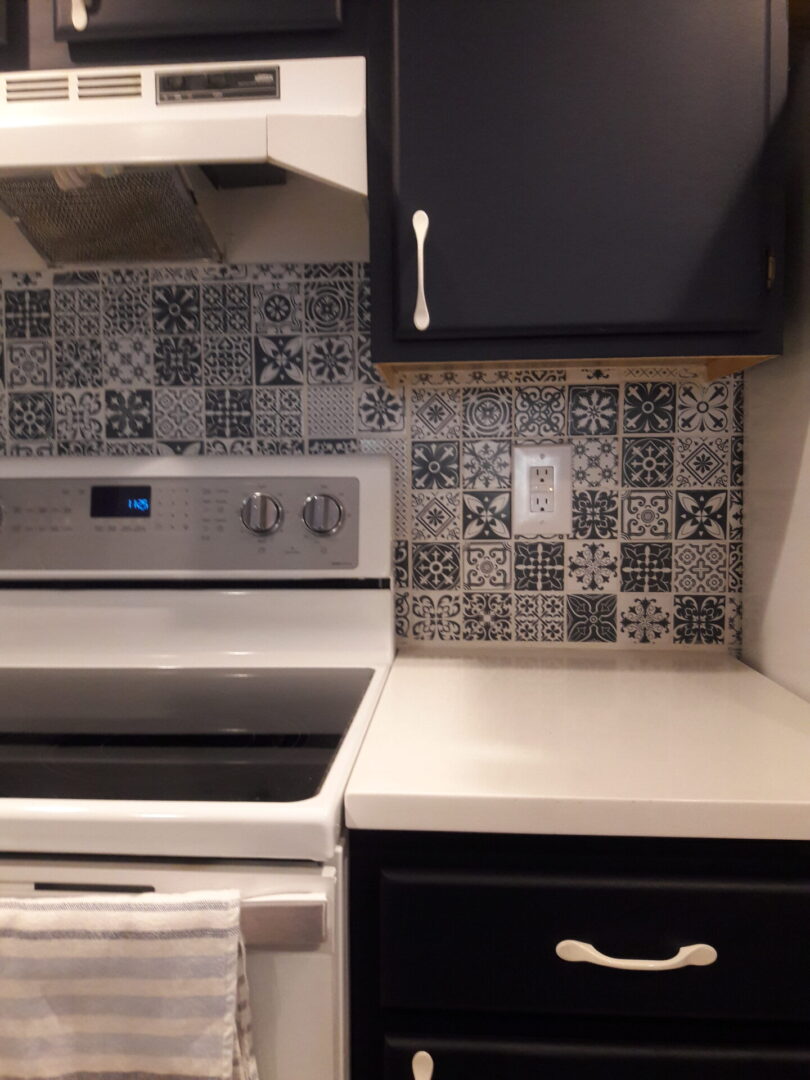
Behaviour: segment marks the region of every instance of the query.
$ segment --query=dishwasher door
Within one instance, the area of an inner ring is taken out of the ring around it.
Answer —
[[[247,966],[253,1022],[253,1037],[260,1080],[345,1080],[345,934],[340,866],[262,862],[152,862],[31,857],[21,860],[0,858],[0,897],[45,898],[59,891],[73,894],[158,892],[165,893],[215,889],[239,889],[242,899],[242,929],[247,949]]]

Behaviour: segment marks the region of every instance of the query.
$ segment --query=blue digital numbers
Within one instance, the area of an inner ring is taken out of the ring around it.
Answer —
[[[127,503],[128,509],[134,513],[145,514],[149,514],[150,508],[150,502],[148,498],[129,498]]]

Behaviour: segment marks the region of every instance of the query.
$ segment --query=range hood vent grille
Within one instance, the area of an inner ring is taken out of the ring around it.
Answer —
[[[5,78],[5,97],[8,104],[27,102],[66,100],[69,98],[69,86],[68,77],[25,75],[27,76]]]
[[[88,99],[132,97],[142,97],[142,78],[140,72],[127,72],[120,74],[79,74],[77,78],[78,95],[79,99]]]

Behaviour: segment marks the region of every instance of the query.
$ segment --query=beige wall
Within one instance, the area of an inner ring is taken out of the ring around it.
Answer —
[[[795,67],[790,132],[793,161],[790,186],[787,266],[788,308],[784,356],[749,371],[746,375],[745,477],[745,589],[743,657],[749,664],[810,701],[810,48]]]

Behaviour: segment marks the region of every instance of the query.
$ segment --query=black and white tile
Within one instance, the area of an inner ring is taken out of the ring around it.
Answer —
[[[397,635],[423,641],[641,647],[740,646],[743,512],[743,379],[737,375],[706,384],[695,366],[640,363],[624,368],[426,370],[388,384],[370,352],[368,266],[346,263],[102,268],[98,270],[4,274],[0,330],[0,452],[15,456],[190,455],[385,454],[394,470],[396,625]],[[573,531],[569,537],[512,536],[512,459],[515,445],[562,441],[573,443]]]

